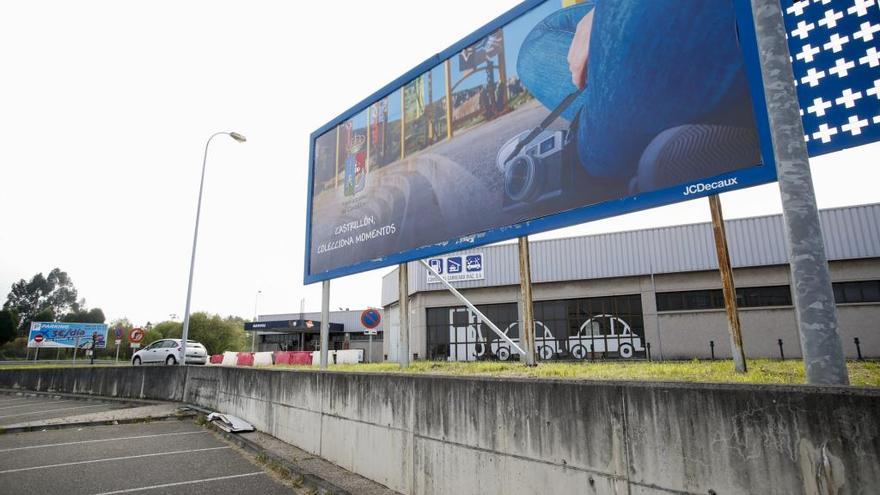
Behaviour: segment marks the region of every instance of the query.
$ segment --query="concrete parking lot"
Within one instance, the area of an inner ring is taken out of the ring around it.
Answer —
[[[0,435],[0,493],[21,495],[36,494],[58,495],[143,493],[150,494],[239,494],[243,493],[280,494],[295,493],[294,489],[281,483],[243,454],[210,431],[188,419],[25,432]],[[14,406],[4,397],[1,402]],[[57,411],[63,408],[59,402]]]

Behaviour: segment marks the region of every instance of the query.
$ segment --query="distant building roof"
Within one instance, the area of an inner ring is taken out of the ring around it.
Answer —
[[[533,283],[607,278],[718,269],[711,222],[640,230],[537,241],[530,242]],[[880,257],[880,203],[821,210],[820,216],[828,260],[837,260]],[[730,220],[725,223],[733,267],[784,265],[788,260],[782,214]],[[455,287],[464,289],[519,284],[517,244],[509,243],[466,250],[463,254],[482,252],[486,279],[453,283]],[[409,293],[446,289],[439,283],[427,284],[425,268],[411,261],[409,271]],[[385,306],[398,300],[398,276],[396,269],[382,279],[382,305]]]

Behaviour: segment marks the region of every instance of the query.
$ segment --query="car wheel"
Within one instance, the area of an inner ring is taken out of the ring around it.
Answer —
[[[580,344],[578,344],[572,347],[571,352],[572,356],[576,359],[581,360],[585,359],[587,356],[587,351],[586,347]]]
[[[503,361],[507,361],[510,357],[511,353],[510,354],[510,350],[505,347],[500,347],[502,348],[499,348],[496,354],[499,360]]]
[[[627,343],[622,343],[619,348],[619,354],[621,358],[627,359],[633,357],[633,348],[631,344]]]
[[[538,356],[544,360],[548,360],[552,359],[554,354],[552,349],[548,346],[538,346]]]
[[[132,361],[132,365],[135,366],[139,366],[142,364],[141,359],[139,356],[135,356]]]
[[[166,365],[170,366],[178,364],[176,358],[172,355],[170,355],[166,358],[165,363]]]

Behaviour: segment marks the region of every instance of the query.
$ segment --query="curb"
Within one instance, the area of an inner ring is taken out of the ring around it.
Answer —
[[[316,495],[353,495],[349,491],[334,485],[328,481],[312,474],[304,472],[301,468],[281,457],[266,450],[258,444],[237,434],[235,434],[224,431],[210,423],[205,423],[203,426],[217,433],[227,440],[237,445],[243,449],[253,454],[264,458],[281,466],[294,476],[302,479],[302,485],[315,491]],[[270,467],[264,466],[265,470]]]
[[[195,418],[199,414],[195,412],[179,412],[172,415],[153,417],[130,418],[114,420],[89,421],[72,423],[63,423],[48,425],[37,425],[7,428],[0,427],[0,435],[38,431],[53,430],[99,426],[105,426],[125,424],[131,424],[160,421],[183,420]]]
[[[35,391],[20,389],[16,389],[0,388],[0,396],[9,395],[15,395],[37,397],[37,396],[56,397],[61,397],[66,399],[84,401],[91,401],[112,402],[130,404],[153,405],[167,403],[167,401],[159,401],[140,399],[131,399],[85,394],[78,394],[62,392],[40,391]]]

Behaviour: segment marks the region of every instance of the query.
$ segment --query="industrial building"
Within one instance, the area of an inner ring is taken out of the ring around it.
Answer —
[[[640,358],[675,359],[730,357],[730,343],[711,224],[705,223],[530,242],[537,352],[540,359]],[[782,215],[727,220],[726,227],[737,292],[745,353],[749,358],[801,358]],[[820,214],[846,357],[880,357],[880,203],[824,210]],[[418,263],[412,261],[408,267],[410,299],[410,348],[414,358],[437,360],[516,359],[515,353]],[[432,260],[440,268],[453,257],[455,272],[462,271],[463,260],[474,258],[479,270],[474,278],[458,277],[453,285],[511,338],[517,341],[520,292],[516,243],[481,247]],[[396,362],[399,338],[398,274],[396,269],[382,278],[382,302],[386,319],[383,355]]]
[[[255,332],[255,351],[314,351],[320,349],[320,320],[321,316],[319,312],[260,315],[255,322],[247,322],[244,329],[248,332]],[[371,336],[365,334],[365,329],[360,321],[362,310],[341,310],[330,312],[329,343],[329,350],[364,349],[363,357],[365,362],[383,361],[384,357],[382,346],[384,320],[375,328],[377,335]]]

